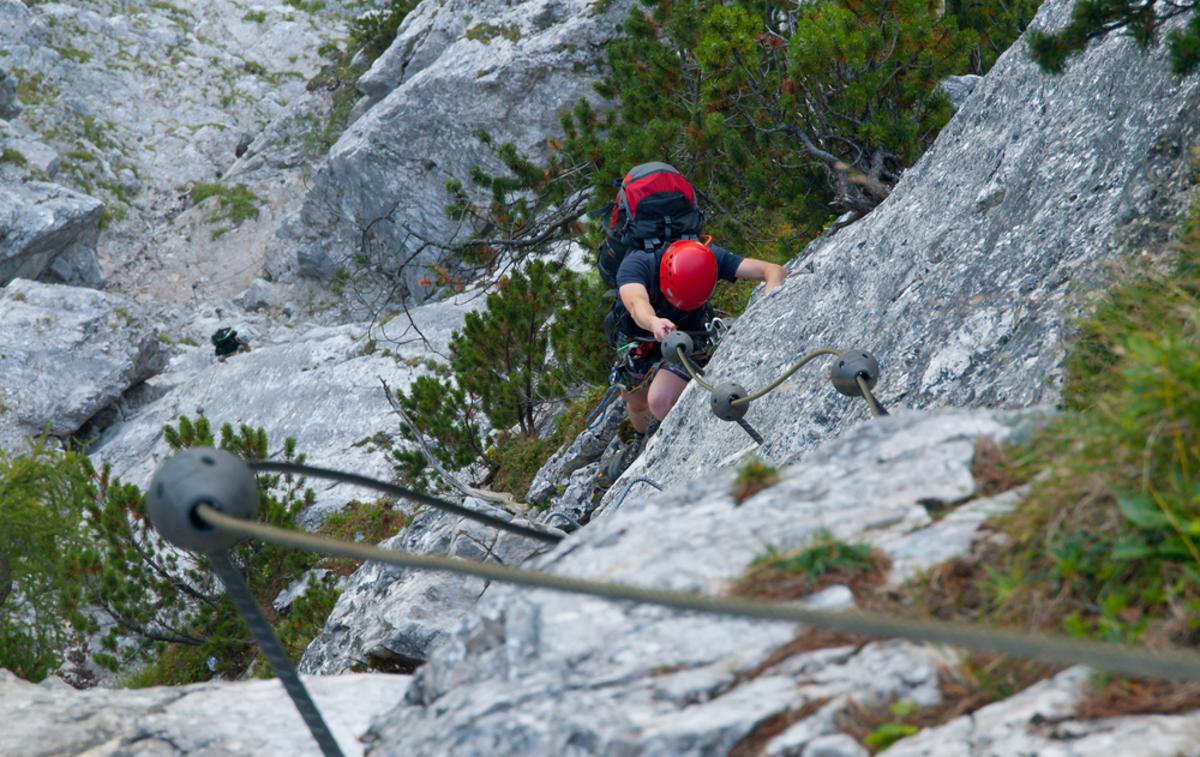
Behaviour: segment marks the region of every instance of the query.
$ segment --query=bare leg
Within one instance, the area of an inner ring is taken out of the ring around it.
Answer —
[[[668,370],[659,370],[651,383],[648,394],[647,403],[650,411],[659,421],[663,420],[672,408],[687,385],[687,381]]]
[[[648,388],[643,386],[636,391],[622,393],[626,405],[628,417],[633,428],[639,433],[645,433],[650,414],[650,408],[647,400]]]

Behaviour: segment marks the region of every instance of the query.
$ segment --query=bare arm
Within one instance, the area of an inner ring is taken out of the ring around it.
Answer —
[[[736,272],[736,278],[749,280],[764,281],[765,285],[764,294],[768,294],[775,290],[787,277],[787,269],[780,265],[752,258],[744,258]]]
[[[623,285],[618,290],[621,301],[639,327],[651,332],[657,341],[663,341],[668,333],[676,330],[676,326],[672,321],[657,316],[649,300],[649,295],[646,287],[641,284],[632,283]]]

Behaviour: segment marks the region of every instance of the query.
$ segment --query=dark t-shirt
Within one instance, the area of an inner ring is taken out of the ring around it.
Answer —
[[[641,284],[646,288],[652,306],[657,316],[671,320],[679,329],[687,331],[704,330],[706,307],[691,311],[683,311],[670,304],[660,290],[658,272],[660,259],[655,251],[635,250],[628,253],[621,263],[616,276],[618,288],[627,284]],[[716,259],[718,278],[728,281],[736,281],[736,272],[744,258],[713,244],[711,249]],[[628,312],[622,307],[622,316],[618,323],[619,330],[628,336],[650,336],[649,332],[637,326]]]

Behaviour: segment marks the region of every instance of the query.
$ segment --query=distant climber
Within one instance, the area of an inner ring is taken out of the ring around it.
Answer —
[[[231,355],[251,350],[248,340],[242,338],[232,327],[223,327],[214,332],[211,338],[217,360],[223,362]]]
[[[661,422],[675,404],[690,378],[683,367],[662,363],[661,341],[675,329],[696,333],[697,352],[690,359],[703,367],[715,346],[707,335],[715,314],[709,302],[717,280],[749,279],[765,282],[767,294],[778,288],[787,276],[786,269],[777,264],[741,256],[699,239],[703,218],[690,183],[674,168],[661,162],[639,165],[627,174],[611,211],[606,242],[597,262],[603,279],[619,296],[605,323],[607,334],[619,357],[613,375],[623,388],[623,396],[634,433],[619,469],[623,469],[639,453],[652,418]],[[609,469],[608,485],[620,471]]]

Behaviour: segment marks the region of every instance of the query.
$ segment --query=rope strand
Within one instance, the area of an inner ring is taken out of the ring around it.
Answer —
[[[363,561],[373,560],[400,567],[468,575],[517,585],[592,596],[619,601],[629,601],[712,615],[801,623],[839,631],[952,645],[977,651],[998,653],[1059,664],[1080,664],[1125,675],[1200,682],[1200,655],[1178,651],[1153,652],[1080,639],[1065,639],[976,626],[889,616],[881,613],[859,611],[837,612],[787,604],[776,604],[755,600],[711,597],[697,594],[594,581],[437,555],[421,555],[336,540],[307,533],[300,533],[229,516],[203,503],[194,512],[208,524],[242,536],[316,553],[340,556]]]

